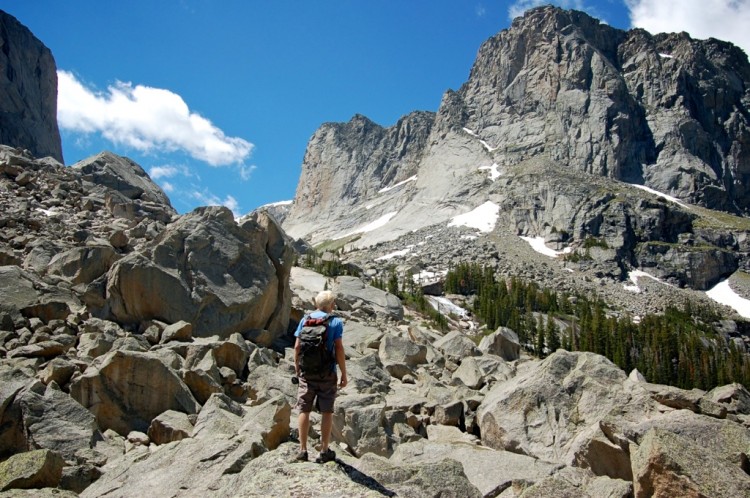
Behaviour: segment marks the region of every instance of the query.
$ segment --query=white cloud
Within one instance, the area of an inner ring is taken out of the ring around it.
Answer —
[[[181,165],[165,164],[163,165],[155,166],[151,167],[148,171],[149,176],[154,180],[162,178],[173,178],[177,176],[187,177],[185,178],[194,177],[198,176],[190,171],[189,166]]]
[[[625,0],[630,12],[631,26],[642,28],[652,33],[687,31],[693,38],[704,39],[712,37],[730,41],[744,50],[746,54],[750,54],[750,0]]]
[[[477,17],[484,17],[486,14],[486,8],[481,4],[480,4],[476,6],[475,11]]]
[[[161,188],[167,193],[172,193],[176,190],[173,184],[165,181],[161,184]]]
[[[174,177],[178,173],[178,169],[173,166],[165,165],[167,166],[158,166],[152,167],[149,171],[149,176],[155,180],[159,178],[167,178]]]
[[[253,171],[257,168],[255,165],[247,166],[243,164],[239,167],[240,178],[241,177],[243,181],[245,181],[249,180]]]
[[[228,137],[209,120],[190,110],[182,97],[168,90],[121,82],[109,86],[105,92],[99,92],[88,88],[71,73],[66,71],[58,71],[58,121],[61,129],[83,133],[97,133],[116,144],[123,144],[144,152],[159,150],[171,152],[179,150],[185,152],[194,158],[214,166],[240,164],[249,157],[254,145],[240,137]]]
[[[229,195],[223,200],[211,193],[206,191],[196,191],[191,192],[190,196],[202,204],[208,206],[224,206],[231,210],[236,218],[238,215],[240,206],[237,200],[233,196]]]

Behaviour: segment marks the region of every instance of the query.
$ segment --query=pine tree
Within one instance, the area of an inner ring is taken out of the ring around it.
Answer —
[[[399,295],[399,285],[398,276],[395,269],[391,269],[388,282],[387,287],[388,292],[397,296]]]
[[[535,340],[535,352],[540,358],[544,358],[546,356],[545,351],[545,334],[543,325],[541,323],[541,316],[538,321],[535,320],[536,324],[535,331],[536,335]]]
[[[561,343],[559,333],[559,329],[552,314],[547,315],[547,325],[545,333],[547,345],[550,352],[552,353],[561,347]]]

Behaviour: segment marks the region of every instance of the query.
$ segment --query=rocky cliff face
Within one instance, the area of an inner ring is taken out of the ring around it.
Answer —
[[[510,28],[487,41],[480,49],[468,82],[459,91],[470,113],[469,125],[496,150],[494,158],[508,164],[543,153],[562,167],[644,185],[709,208],[748,213],[748,184],[748,106],[750,102],[750,65],[741,49],[717,40],[696,41],[684,33],[653,36],[642,30],[623,32],[600,23],[584,14],[548,8],[533,10],[515,21]]]
[[[466,183],[471,194],[476,194],[466,176],[481,166],[507,168],[532,158],[545,158],[562,170],[591,174],[647,186],[693,204],[738,213],[748,213],[749,118],[750,94],[750,64],[741,49],[717,40],[697,41],[684,33],[653,36],[642,30],[624,32],[603,24],[585,14],[548,7],[533,10],[481,46],[467,82],[456,92],[447,92],[432,126],[404,126],[415,119],[413,114],[386,131],[392,139],[383,140],[384,130],[359,115],[346,125],[325,124],[308,144],[294,207],[285,225],[296,236],[319,234],[319,226],[333,222],[346,230],[353,209],[376,203],[379,191],[418,174],[413,203],[433,200],[429,209],[450,214],[455,191]],[[437,176],[450,176],[454,191],[446,191]],[[326,223],[317,223],[305,213],[317,210]]]
[[[324,125],[309,143],[295,202],[282,225],[292,236],[304,238],[317,247],[346,248],[348,261],[369,268],[398,264],[401,271],[439,270],[461,260],[483,261],[510,275],[524,274],[556,288],[612,289],[612,300],[633,304],[631,311],[638,314],[650,305],[635,303],[642,298],[623,291],[621,283],[635,267],[683,288],[704,290],[748,266],[747,224],[750,151],[750,66],[744,52],[719,40],[694,41],[686,33],[653,36],[642,30],[622,31],[603,24],[583,13],[545,7],[532,10],[481,46],[467,82],[458,91],[447,91],[429,127],[418,128],[407,163],[389,141],[382,140],[383,130],[358,116],[346,125]],[[538,266],[537,256],[515,244],[519,236],[542,237],[551,249],[571,251],[579,262],[567,267],[555,263],[553,272]],[[482,218],[487,225],[481,232],[457,228],[464,220]],[[404,131],[403,125],[386,130],[392,136]],[[387,177],[373,171],[392,171]],[[572,268],[584,275],[567,274]]]
[[[350,122],[342,124],[330,123],[323,125],[312,137],[304,158],[304,165],[291,214],[297,224],[309,224],[324,225],[330,221],[338,221],[338,214],[354,207],[361,207],[366,200],[372,198],[384,187],[395,184],[416,174],[434,121],[434,114],[425,112],[416,112],[402,118],[395,126],[385,129],[361,115],[354,116]]]
[[[61,141],[57,124],[57,78],[55,61],[49,49],[13,17],[0,10],[0,144],[6,144],[27,149],[36,157],[50,156],[58,161],[63,162]]]

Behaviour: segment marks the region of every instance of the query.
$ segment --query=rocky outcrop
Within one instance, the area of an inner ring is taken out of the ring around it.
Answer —
[[[0,103],[0,143],[29,150],[36,157],[50,156],[59,162],[63,161],[61,141],[57,123],[57,77],[55,61],[50,50],[25,27],[9,14],[0,11]]]
[[[693,496],[735,497],[750,495],[750,476],[735,465],[717,465],[715,461],[702,456],[703,450],[692,440],[667,431],[652,429],[645,436],[632,456],[633,464],[635,497],[662,496],[666,497]]]
[[[0,458],[18,458],[36,447],[61,455],[62,471],[58,486],[85,496],[108,494],[167,496],[183,493],[224,496],[313,493],[323,481],[352,496],[399,493],[409,496],[432,496],[447,488],[455,496],[495,496],[504,493],[532,496],[555,496],[554,490],[576,495],[627,496],[670,485],[673,489],[697,489],[704,493],[743,493],[750,432],[746,426],[750,394],[737,384],[706,392],[644,383],[634,374],[629,377],[603,357],[590,353],[557,352],[541,362],[513,348],[515,337],[504,330],[489,335],[482,348],[475,347],[477,338],[455,329],[447,332],[394,321],[387,306],[359,312],[370,303],[351,301],[352,310],[338,310],[344,321],[349,385],[339,393],[335,407],[333,437],[337,455],[336,463],[322,466],[312,463],[290,464],[296,450],[292,350],[276,342],[277,351],[260,346],[235,333],[226,339],[194,337],[187,323],[145,322],[141,331],[131,332],[114,322],[70,314],[65,320],[16,317],[13,340],[2,343],[10,353],[49,341],[69,344],[40,359],[8,354],[0,362]],[[295,271],[293,302],[301,303],[327,279]],[[302,481],[277,478],[279,468]],[[308,447],[314,448],[320,433],[312,430]],[[56,485],[34,480],[33,487]],[[698,457],[716,465],[699,465]],[[721,475],[710,469],[721,465]]]
[[[355,115],[347,124],[326,123],[312,137],[303,160],[303,171],[299,181],[295,201],[287,218],[294,220],[292,225],[285,223],[285,228],[290,235],[299,236],[304,229],[301,225],[310,222],[322,225],[338,216],[342,209],[350,208],[371,197],[382,189],[393,186],[415,174],[433,124],[434,114],[425,112],[415,112],[401,119],[391,128],[383,128],[362,115]]]
[[[183,320],[191,322],[195,337],[218,334],[225,337],[239,331],[267,345],[286,330],[290,303],[288,280],[293,258],[289,241],[272,218],[262,213],[249,218],[239,228],[229,211],[209,208],[184,217],[170,226],[169,233],[159,236],[176,215],[165,195],[135,163],[107,152],[69,168],[27,157],[23,153],[6,147],[2,184],[8,186],[1,198],[5,207],[0,222],[5,228],[0,236],[0,248],[9,264],[0,280],[7,283],[8,295],[2,304],[26,315],[44,319],[63,318],[85,303],[93,313],[137,328],[142,321],[157,318],[170,324]],[[21,187],[17,179],[26,173],[32,182]],[[51,277],[52,282],[40,282],[36,275]],[[139,279],[145,272],[152,276],[148,282]],[[23,275],[22,264],[30,273]]]
[[[413,133],[414,144],[424,144],[408,165],[402,162],[396,148],[371,154],[358,153],[383,130],[360,116],[345,124],[323,126],[309,143],[294,206],[284,221],[285,230],[314,244],[346,248],[345,262],[383,272],[396,263],[403,275],[425,267],[449,267],[453,262],[483,260],[511,276],[540,264],[505,241],[513,236],[543,237],[551,248],[571,251],[586,277],[534,271],[532,277],[555,287],[562,285],[598,293],[598,285],[587,285],[590,278],[605,278],[618,287],[636,267],[680,288],[706,290],[748,265],[747,226],[743,219],[705,211],[694,206],[747,214],[748,163],[748,88],[750,65],[740,49],[718,40],[698,41],[684,34],[653,36],[641,30],[620,31],[579,12],[543,7],[530,11],[481,46],[467,82],[459,90],[446,92],[424,140],[422,127]],[[449,226],[459,215],[488,224],[484,232]],[[395,180],[381,183],[373,170],[385,160]],[[641,315],[643,308],[664,308],[653,299],[631,306],[630,313]],[[613,301],[629,303],[640,299],[619,289],[611,291]],[[491,203],[497,207],[497,217],[479,214],[473,210]],[[493,234],[491,241],[481,242],[485,231]]]
[[[141,167],[130,159],[106,151],[76,163],[71,168],[80,172],[82,179],[103,187],[110,191],[119,192],[127,200],[119,199],[107,199],[108,206],[118,206],[114,209],[125,211],[137,209],[143,211],[150,212],[163,211],[166,219],[161,219],[167,223],[175,212],[171,207],[169,199],[159,186],[155,184]],[[139,201],[135,207],[127,201]]]
[[[89,368],[70,385],[71,396],[82,405],[92,411],[101,430],[112,429],[124,436],[133,430],[146,432],[152,420],[167,410],[175,410],[190,414],[198,412],[199,406],[187,387],[176,374],[159,360],[139,352],[121,351],[114,351],[103,357],[100,366]],[[138,386],[138,390],[131,387]]]
[[[657,413],[657,406],[645,393],[631,390],[624,372],[602,357],[588,353],[572,353],[558,351],[543,362],[519,374],[510,381],[498,384],[488,394],[477,414],[483,441],[488,446],[563,464],[577,462],[579,466],[596,468],[595,473],[621,478],[629,476],[630,471],[626,457],[620,461],[626,465],[605,472],[595,467],[604,461],[613,462],[628,451],[602,439],[610,454],[605,459],[600,459],[601,453],[595,456],[591,452],[591,439],[601,437],[600,424],[610,413],[619,413],[625,420],[629,419],[627,407],[633,405],[638,406],[638,416]]]
[[[37,450],[15,456],[0,464],[0,492],[15,489],[54,488],[60,483],[64,462],[60,455],[48,450]]]
[[[283,238],[272,239],[274,233],[251,220],[239,227],[235,222],[232,214],[226,207],[199,208],[168,226],[151,247],[128,255],[116,262],[108,272],[106,301],[113,317],[123,323],[136,324],[153,319],[173,323],[182,320],[192,323],[194,337],[218,336],[225,339],[235,332],[253,334],[262,344],[269,344],[285,331],[288,314],[288,277],[292,262],[288,256]]]
[[[355,277],[341,276],[336,279],[332,289],[336,295],[339,309],[350,311],[356,309],[361,313],[367,314],[373,317],[384,315],[395,320],[400,320],[403,316],[403,308],[399,299],[394,295],[365,284],[361,279]]]

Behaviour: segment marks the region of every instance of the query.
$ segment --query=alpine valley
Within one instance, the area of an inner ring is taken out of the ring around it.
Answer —
[[[720,40],[693,40],[688,33],[652,35],[642,30],[620,31],[580,12],[540,6],[482,44],[465,85],[446,92],[437,112],[414,111],[387,129],[358,114],[347,123],[324,123],[308,142],[294,202],[265,206],[237,220],[227,208],[203,207],[179,216],[165,193],[131,160],[108,151],[65,167],[56,117],[57,76],[53,53],[12,16],[0,11],[0,386],[0,497],[387,496],[422,497],[750,497],[750,130],[750,64],[743,50]],[[344,323],[349,385],[338,393],[334,417],[335,463],[291,463],[298,448],[291,334],[319,290],[333,289]]]

